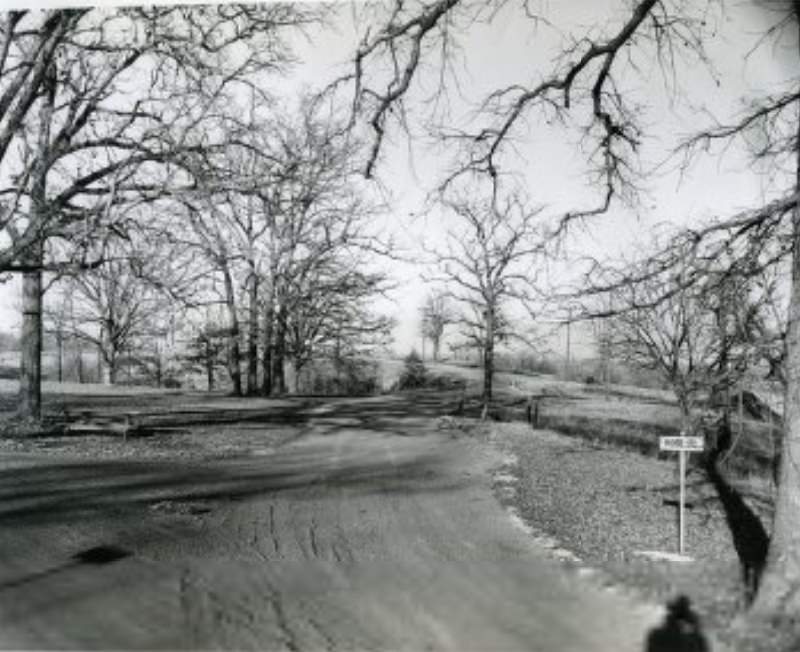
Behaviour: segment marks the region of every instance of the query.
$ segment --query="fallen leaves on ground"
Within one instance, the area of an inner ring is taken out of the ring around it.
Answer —
[[[689,597],[705,623],[720,631],[727,629],[744,604],[740,565],[723,510],[713,488],[700,470],[691,468],[687,478],[685,534],[685,553],[695,560],[687,563],[653,560],[638,553],[645,551],[678,552],[678,512],[679,480],[677,460],[659,460],[636,453],[561,435],[548,431],[535,431],[523,423],[493,424],[492,439],[514,459],[504,471],[516,477],[515,491],[499,491],[500,499],[514,508],[534,530],[555,538],[559,545],[576,554],[587,565],[601,569],[623,583],[662,603],[684,594]]]
[[[277,425],[220,424],[211,426],[195,426],[190,429],[158,432],[147,436],[130,436],[126,439],[118,435],[79,435],[0,438],[0,453],[26,453],[51,454],[82,459],[185,460],[206,460],[264,454],[298,436],[296,429]]]

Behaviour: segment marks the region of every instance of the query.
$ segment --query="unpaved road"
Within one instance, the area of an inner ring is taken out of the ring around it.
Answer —
[[[491,471],[501,460],[486,442],[436,429],[430,417],[411,415],[404,399],[382,399],[318,407],[288,444],[212,461],[105,461],[16,454],[0,456],[0,644],[6,648],[153,649],[386,650],[509,650],[641,652],[648,629],[660,618],[661,612],[600,588],[547,556],[509,518],[492,494]]]

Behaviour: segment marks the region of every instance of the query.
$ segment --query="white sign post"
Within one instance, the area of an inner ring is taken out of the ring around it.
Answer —
[[[699,452],[703,451],[704,445],[703,437],[689,436],[684,436],[682,432],[681,436],[659,437],[659,446],[661,451],[677,451],[679,455],[680,492],[679,497],[679,554],[684,556],[685,540],[684,516],[685,500],[685,485],[686,457],[689,452]]]

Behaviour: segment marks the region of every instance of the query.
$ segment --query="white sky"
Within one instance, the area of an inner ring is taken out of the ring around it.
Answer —
[[[670,108],[660,75],[652,64],[651,83],[640,92],[643,100],[652,104],[644,120],[651,128],[643,147],[649,163],[660,161],[678,137],[687,135],[698,126],[698,115],[689,105],[704,106],[723,120],[741,108],[740,98],[770,83],[795,76],[796,53],[764,48],[745,58],[770,20],[750,3],[728,3],[728,13],[720,27],[720,38],[708,48],[717,70],[719,87],[704,68],[677,70],[685,97]],[[710,158],[693,166],[689,175],[681,176],[666,169],[648,179],[647,193],[637,211],[615,208],[608,215],[595,220],[571,242],[575,255],[616,256],[649,239],[652,232],[666,223],[677,224],[727,214],[761,201],[769,194],[769,179],[751,169],[743,152],[734,148],[723,158]],[[513,81],[528,81],[545,72],[561,41],[556,34],[540,26],[534,31],[515,9],[498,16],[491,26],[476,25],[461,41],[464,56],[459,75],[465,99],[477,102],[488,91]],[[575,148],[576,134],[558,129],[539,129],[532,127],[528,143],[520,143],[520,167],[526,170],[533,199],[551,207],[552,213],[594,203],[597,197],[586,188],[584,156]],[[437,180],[441,158],[415,143],[410,156],[403,138],[395,133],[395,144],[379,167],[379,177],[397,196],[393,217],[397,230],[412,244],[424,239],[430,247],[447,227],[447,216],[436,213],[413,221],[408,216],[418,211],[425,192]],[[338,34],[327,33],[309,49],[301,78],[325,81],[334,75],[336,61],[346,61],[355,38],[352,24],[345,20]],[[398,350],[407,350],[413,342],[419,347],[417,311],[427,289],[420,277],[421,266],[394,266],[406,285],[396,298],[401,322],[396,333]],[[576,35],[583,35],[585,26],[609,20],[610,8],[620,6],[620,2],[583,0],[566,3],[542,2],[541,7],[556,22],[569,25]],[[454,92],[454,113],[466,108]],[[552,345],[563,352],[563,332],[561,341]],[[421,111],[410,102],[410,110]]]
[[[719,87],[701,67],[678,71],[686,99],[673,108],[667,106],[662,84],[654,68],[646,73],[653,80],[636,95],[653,106],[643,115],[651,130],[644,146],[647,162],[659,160],[668,147],[698,124],[698,117],[687,105],[705,105],[723,120],[738,108],[741,96],[770,82],[796,76],[796,51],[761,49],[745,60],[744,56],[767,25],[768,17],[750,2],[729,2],[718,40],[708,46],[719,72]],[[617,255],[642,241],[661,223],[682,223],[734,211],[762,200],[768,192],[768,178],[749,168],[741,151],[731,149],[724,160],[710,159],[693,167],[689,177],[663,172],[650,178],[648,192],[637,212],[618,208],[595,221],[571,243],[573,252],[600,257]],[[528,82],[547,72],[560,40],[556,34],[543,26],[534,31],[528,21],[520,20],[518,11],[501,13],[490,27],[476,25],[461,41],[463,56],[459,74],[465,99],[452,92],[454,113],[468,109],[468,102],[481,100],[483,92],[507,81]],[[422,238],[430,245],[440,239],[448,220],[439,213],[416,219],[409,217],[419,212],[425,193],[441,172],[444,157],[416,143],[410,153],[403,139],[396,136],[387,148],[377,174],[395,199],[386,227],[409,249],[417,248]],[[584,161],[575,146],[577,134],[532,125],[528,140],[519,144],[519,167],[525,171],[531,196],[554,212],[594,203],[595,196],[586,188]],[[307,40],[298,40],[297,53],[303,62],[289,79],[275,81],[275,92],[291,94],[304,84],[313,88],[333,78],[350,55],[359,32],[351,21],[353,13],[346,6],[339,21],[321,31],[310,32]],[[395,335],[399,353],[419,344],[417,313],[427,288],[421,280],[422,265],[392,263],[391,269],[402,283],[388,307],[401,320]],[[569,2],[540,2],[543,13],[580,36],[584,26],[613,19],[614,8],[627,4],[614,0],[576,0]],[[0,329],[18,328],[18,286],[17,280],[0,285]],[[412,116],[422,113],[411,100]],[[12,6],[0,0],[0,9]]]

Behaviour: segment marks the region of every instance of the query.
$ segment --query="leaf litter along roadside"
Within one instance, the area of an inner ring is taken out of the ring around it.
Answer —
[[[244,456],[265,454],[297,437],[297,428],[275,424],[237,424],[194,425],[186,428],[145,436],[130,436],[125,440],[119,435],[59,435],[31,437],[0,437],[0,453],[31,453],[69,457],[79,459],[96,459],[111,460],[130,459],[139,461],[154,460],[211,460]]]
[[[515,512],[554,553],[569,566],[596,569],[604,582],[619,583],[648,599],[664,604],[679,595],[687,595],[704,623],[744,651],[793,649],[779,631],[771,632],[776,638],[744,641],[741,636],[731,639],[730,626],[745,604],[741,567],[722,507],[714,489],[700,470],[690,468],[687,478],[686,553],[693,558],[692,562],[671,562],[652,559],[637,553],[644,551],[678,552],[677,500],[678,496],[677,460],[659,460],[638,453],[530,427],[521,423],[492,423],[489,439],[505,453],[509,462],[496,475],[496,492],[502,503]],[[768,501],[748,483],[745,499],[767,528],[771,522]]]

